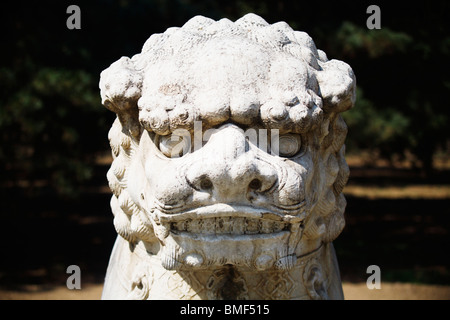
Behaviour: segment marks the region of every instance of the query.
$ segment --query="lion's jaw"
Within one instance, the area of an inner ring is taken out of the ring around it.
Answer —
[[[242,206],[232,206],[224,204],[219,204],[212,207],[202,208],[184,214],[191,216],[193,212],[196,218],[187,218],[178,222],[171,222],[170,218],[159,227],[164,228],[164,232],[158,231],[158,237],[162,244],[161,259],[162,266],[167,269],[192,268],[203,268],[211,266],[219,266],[230,265],[252,267],[259,271],[273,268],[282,269],[290,268],[295,264],[296,258],[293,246],[300,240],[302,231],[302,218],[293,216],[283,218],[266,210]]]

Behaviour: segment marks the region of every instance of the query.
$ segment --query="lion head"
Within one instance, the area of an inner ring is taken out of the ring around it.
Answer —
[[[355,98],[355,79],[352,69],[344,62],[328,59],[323,51],[317,49],[313,41],[306,33],[292,30],[285,22],[270,24],[254,14],[249,14],[233,23],[226,19],[215,21],[200,16],[192,19],[180,28],[170,28],[162,34],[154,34],[145,43],[141,53],[129,58],[123,57],[101,73],[100,83],[102,103],[118,115],[109,134],[114,161],[107,175],[113,195],[111,203],[117,233],[132,244],[143,242],[148,254],[158,256],[163,267],[170,270],[228,265],[243,266],[262,270],[291,268],[299,257],[335,239],[344,227],[345,200],[342,191],[348,179],[349,170],[344,157],[347,128],[340,114],[353,106]]]

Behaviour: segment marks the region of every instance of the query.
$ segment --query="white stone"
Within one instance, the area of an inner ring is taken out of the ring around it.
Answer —
[[[113,195],[111,205],[118,237],[111,256],[102,297],[108,299],[343,299],[338,267],[332,243],[344,227],[345,198],[342,193],[350,172],[344,158],[346,126],[339,113],[352,108],[355,98],[355,77],[350,67],[342,61],[329,60],[306,33],[294,31],[284,22],[270,25],[259,16],[249,14],[234,22],[224,19],[217,22],[200,16],[193,18],[180,28],[170,28],[165,33],[152,35],[145,44],[141,53],[129,58],[123,57],[101,73],[100,84],[102,103],[118,115],[109,134],[114,160],[107,176]]]

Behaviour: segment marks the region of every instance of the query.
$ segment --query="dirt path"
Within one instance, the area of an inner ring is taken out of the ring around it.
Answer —
[[[405,283],[382,283],[381,289],[369,290],[365,283],[344,283],[343,286],[345,298],[348,300],[450,300],[450,286],[425,285],[421,285]]]
[[[383,283],[381,290],[369,290],[364,283],[344,283],[343,286],[345,298],[348,300],[450,300],[450,286],[422,285],[399,283]],[[0,291],[0,299],[3,300],[96,300],[100,298],[103,285],[87,285],[80,290],[69,290],[65,287],[59,287],[48,290],[42,290],[37,287],[29,287],[27,292],[4,291]]]

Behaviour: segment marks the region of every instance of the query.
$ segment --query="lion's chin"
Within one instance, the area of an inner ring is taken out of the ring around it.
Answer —
[[[261,271],[275,268],[284,270],[292,268],[296,261],[295,248],[302,236],[303,228],[304,211],[292,215],[254,207],[220,204],[195,209],[175,214],[166,214],[159,212],[154,216],[158,223],[154,224],[156,234],[161,243],[160,258],[163,267],[169,270],[190,269],[198,269],[230,265],[253,268]]]

